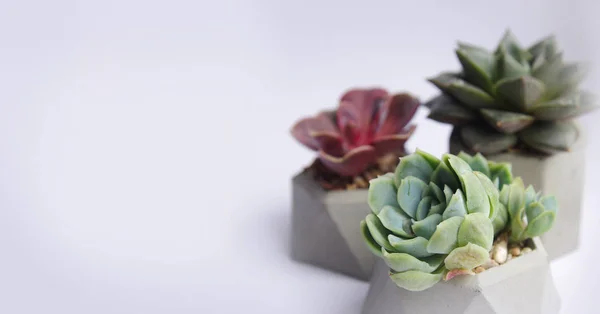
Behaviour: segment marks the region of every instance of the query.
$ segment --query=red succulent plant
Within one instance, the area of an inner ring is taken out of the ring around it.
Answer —
[[[391,153],[405,154],[404,145],[415,129],[414,125],[407,126],[420,104],[419,100],[406,93],[391,95],[384,89],[353,89],[342,95],[337,111],[322,112],[316,116],[302,119],[293,126],[291,133],[297,140],[309,148],[318,152],[318,158],[328,169],[342,176],[354,176],[363,172],[380,157]]]

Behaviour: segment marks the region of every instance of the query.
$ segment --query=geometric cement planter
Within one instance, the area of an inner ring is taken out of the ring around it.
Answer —
[[[535,248],[532,252],[513,259],[500,266],[491,268],[477,275],[458,276],[446,282],[441,281],[427,290],[414,292],[399,288],[389,277],[389,267],[380,259],[375,266],[369,291],[363,307],[363,314],[471,314],[550,314],[559,313],[560,303],[559,297],[553,281],[546,253],[539,238],[532,238]]]
[[[362,237],[360,229],[360,223],[371,211],[367,203],[367,189],[343,191],[325,191],[313,178],[308,171],[304,171],[292,179],[293,189],[291,251],[292,259],[348,275],[367,282],[370,278],[375,260],[375,256],[370,252]]]
[[[532,184],[536,191],[556,196],[559,208],[553,228],[541,236],[543,242],[551,261],[574,251],[578,248],[580,240],[580,229],[585,169],[585,153],[586,141],[584,131],[580,127],[578,141],[571,147],[571,152],[563,152],[544,157],[511,153],[505,153],[496,155],[486,156],[487,160],[508,162],[512,164],[513,175],[521,177],[526,185]],[[460,150],[451,142],[451,151]]]

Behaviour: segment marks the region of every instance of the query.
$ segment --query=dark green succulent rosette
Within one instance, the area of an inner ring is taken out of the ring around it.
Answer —
[[[369,247],[374,253],[383,258],[393,272],[390,277],[399,286],[408,290],[417,291],[427,289],[442,279],[449,271],[469,271],[487,261],[495,234],[504,228],[508,219],[506,208],[499,201],[499,187],[508,185],[513,181],[509,164],[488,162],[482,155],[470,156],[464,153],[457,156],[446,154],[440,159],[417,149],[417,152],[402,158],[394,174],[390,173],[371,180],[368,196],[368,203],[372,211],[361,224],[361,229]]]
[[[511,240],[520,241],[547,231],[552,225],[556,211],[556,202],[553,197],[542,197],[530,187],[525,189],[520,178],[513,179],[510,164],[489,162],[480,154],[472,156],[465,153],[457,155],[446,154],[440,159],[417,149],[417,152],[402,158],[395,172],[384,175],[370,181],[368,203],[372,211],[361,223],[361,231],[370,250],[385,261],[391,270],[390,277],[399,287],[413,291],[425,290],[443,279],[447,280],[459,274],[473,274],[473,269],[488,262],[495,235],[510,228],[512,232]]]
[[[442,94],[425,104],[430,110],[429,118],[440,122],[452,124],[455,128],[451,139],[451,153],[462,150],[490,155],[521,148],[547,154],[568,150],[578,138],[578,128],[571,119],[597,108],[593,94],[577,89],[585,75],[586,67],[576,63],[565,63],[554,37],[545,38],[527,49],[523,49],[511,32],[507,31],[495,51],[459,42],[456,54],[463,68],[460,73],[442,73],[428,80],[441,90]]]

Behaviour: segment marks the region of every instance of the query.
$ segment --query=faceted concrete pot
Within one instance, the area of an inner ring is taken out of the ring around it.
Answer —
[[[362,238],[359,226],[360,222],[371,212],[367,203],[367,189],[344,191],[326,191],[305,171],[294,177],[292,181],[293,187],[291,251],[293,259],[351,276],[361,280],[369,280],[375,260],[374,256],[368,249]]]
[[[376,263],[373,274],[369,291],[363,307],[362,314],[440,314],[548,314],[559,313],[560,303],[559,296],[554,284],[546,254],[539,238],[534,238],[533,242],[536,248],[532,252],[514,259],[501,266],[492,268],[474,276],[458,276],[447,282],[442,281],[427,290],[416,292],[412,292],[398,287],[389,277],[389,267],[381,260]]]
[[[580,229],[585,169],[585,135],[580,127],[578,140],[569,152],[559,153],[548,157],[514,154],[516,153],[507,153],[485,157],[489,160],[507,162],[512,163],[513,175],[521,177],[526,185],[532,184],[536,191],[540,191],[545,194],[555,195],[559,203],[559,208],[553,228],[541,237],[551,261],[574,251],[578,248],[580,240]],[[461,150],[451,140],[450,149],[451,153],[457,153]]]

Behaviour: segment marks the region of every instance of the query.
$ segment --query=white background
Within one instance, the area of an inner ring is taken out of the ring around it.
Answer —
[[[358,314],[368,284],[289,261],[287,254],[290,202],[290,177],[311,161],[314,154],[293,141],[288,130],[296,119],[335,105],[340,93],[352,86],[382,86],[394,91],[410,91],[424,100],[437,92],[424,78],[458,66],[452,51],[457,38],[492,48],[509,25],[525,45],[554,31],[570,59],[594,60],[600,53],[598,6],[593,0],[549,1],[347,1],[249,1],[6,1],[0,3],[0,270],[0,313],[145,313],[265,313]],[[596,265],[600,241],[598,184],[600,144],[592,134],[588,150],[588,165],[582,247],[577,253],[553,263],[555,279],[563,301],[563,313],[593,313],[600,270]],[[445,151],[449,127],[425,119],[424,109],[414,121],[420,125],[409,144],[439,155]],[[596,114],[585,117],[583,124],[594,136],[600,130]],[[593,73],[586,86],[593,89],[600,81]]]

